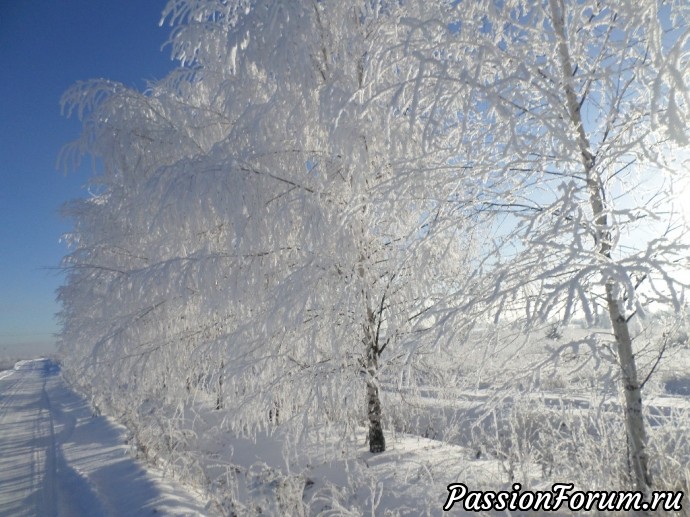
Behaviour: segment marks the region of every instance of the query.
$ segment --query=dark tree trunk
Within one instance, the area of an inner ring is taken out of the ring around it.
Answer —
[[[382,426],[382,408],[379,393],[379,389],[376,383],[376,376],[378,368],[378,350],[376,345],[372,339],[368,341],[367,360],[367,406],[369,427],[368,439],[371,453],[385,452],[385,439]]]

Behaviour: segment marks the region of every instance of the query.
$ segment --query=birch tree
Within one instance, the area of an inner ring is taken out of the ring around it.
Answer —
[[[381,382],[412,366],[429,326],[429,308],[445,297],[448,285],[462,285],[471,251],[472,230],[445,216],[472,204],[475,190],[448,180],[467,173],[449,163],[456,151],[444,138],[462,97],[443,98],[435,72],[423,59],[450,30],[442,21],[441,6],[420,4],[312,2],[191,2],[171,1],[163,16],[174,25],[170,47],[182,67],[141,95],[114,85],[103,90],[98,82],[74,87],[65,101],[85,112],[85,132],[76,151],[93,153],[103,161],[102,194],[75,209],[77,250],[67,260],[72,273],[61,295],[65,309],[65,348],[78,336],[95,379],[106,356],[110,370],[102,390],[123,374],[141,390],[163,390],[156,397],[184,397],[200,357],[212,357],[218,373],[216,407],[223,405],[237,431],[265,427],[276,420],[306,431],[311,420],[352,430],[352,422],[365,415],[371,452],[385,450]],[[106,259],[99,251],[103,246],[114,252]],[[118,229],[102,233],[113,221]]]
[[[507,315],[523,314],[529,323],[556,316],[567,321],[576,313],[593,320],[593,305],[602,301],[608,313],[620,367],[631,475],[637,489],[648,492],[652,484],[642,397],[643,380],[637,366],[633,328],[655,304],[668,304],[680,310],[686,281],[688,243],[685,224],[674,187],[685,172],[680,159],[687,143],[688,100],[688,6],[681,2],[571,2],[564,0],[551,0],[540,2],[479,2],[465,6],[449,21],[459,27],[452,51],[475,57],[474,68],[455,67],[456,81],[473,84],[478,96],[472,112],[484,123],[487,136],[481,143],[482,154],[470,164],[510,178],[515,188],[501,191],[487,201],[487,208],[507,213],[514,224],[505,224],[504,272],[496,274],[495,287],[486,298]]]
[[[411,338],[424,313],[424,305],[440,297],[439,291],[449,277],[456,281],[467,250],[460,228],[430,224],[449,208],[438,203],[447,199],[449,150],[429,145],[436,136],[425,121],[439,99],[432,73],[426,71],[413,50],[421,51],[448,32],[437,9],[418,5],[402,7],[394,4],[265,3],[238,14],[233,3],[222,9],[213,4],[171,4],[171,17],[185,20],[172,42],[179,58],[202,66],[202,73],[217,73],[217,42],[229,41],[222,56],[231,56],[236,72],[230,82],[244,85],[245,77],[265,77],[260,88],[267,92],[265,105],[246,110],[223,145],[236,150],[235,136],[248,138],[246,148],[225,154],[243,156],[239,169],[260,177],[264,201],[248,208],[248,214],[265,213],[268,217],[253,222],[249,256],[260,250],[280,250],[281,273],[274,266],[264,290],[272,301],[257,312],[265,315],[263,345],[273,352],[263,355],[281,364],[263,367],[264,372],[291,371],[290,382],[302,387],[292,394],[292,404],[302,396],[305,404],[321,404],[323,393],[303,386],[321,387],[329,377],[348,387],[340,396],[346,410],[358,398],[358,378],[364,378],[370,449],[375,453],[384,450],[379,372],[385,369],[384,351],[394,363],[410,356]],[[275,232],[275,213],[280,214],[283,231]],[[426,268],[413,269],[422,257],[427,258]],[[269,34],[262,33],[269,20],[275,30]],[[458,108],[452,103],[442,107],[448,114]],[[292,345],[287,349],[280,345],[288,335]],[[452,210],[462,205],[462,199],[455,199]],[[251,393],[272,391],[253,389]]]

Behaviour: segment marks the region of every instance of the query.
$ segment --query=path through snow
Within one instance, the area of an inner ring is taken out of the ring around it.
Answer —
[[[67,388],[60,374],[58,365],[46,358],[17,363],[14,370],[0,372],[0,516],[53,516],[68,517],[91,516],[206,515],[203,505],[181,486],[145,469],[127,454],[124,430],[103,417],[94,417],[86,402]]]

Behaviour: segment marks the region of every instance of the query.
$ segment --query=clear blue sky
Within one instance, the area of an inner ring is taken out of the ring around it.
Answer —
[[[102,77],[119,81],[142,90],[147,80],[161,78],[174,67],[168,48],[161,49],[169,34],[169,27],[157,25],[166,0],[0,0],[0,68],[3,78],[0,82],[0,356],[30,355],[51,350],[58,327],[54,315],[59,308],[55,301],[55,291],[63,279],[57,268],[66,250],[59,237],[70,229],[70,221],[64,220],[58,214],[61,204],[70,199],[84,195],[88,172],[86,168],[66,175],[56,170],[56,160],[61,146],[79,136],[80,124],[76,119],[65,119],[60,112],[59,98],[75,81]]]

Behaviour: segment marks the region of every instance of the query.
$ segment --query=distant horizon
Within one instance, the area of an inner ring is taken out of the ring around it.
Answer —
[[[59,355],[53,339],[49,341],[29,341],[3,345],[0,345],[0,361],[31,359],[44,356],[49,356],[51,357]]]

